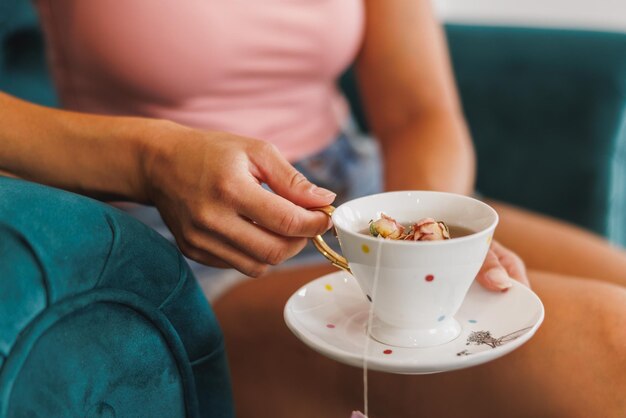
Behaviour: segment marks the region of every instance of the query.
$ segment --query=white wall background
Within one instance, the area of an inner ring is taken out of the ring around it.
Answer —
[[[626,0],[433,0],[437,13],[444,21],[451,22],[553,27],[576,28],[607,30],[626,32]]]

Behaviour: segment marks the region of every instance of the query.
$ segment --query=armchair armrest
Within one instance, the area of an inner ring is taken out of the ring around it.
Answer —
[[[222,336],[217,320],[191,272],[176,248],[145,225],[116,209],[82,196],[19,180],[0,177],[0,417],[102,416],[155,417],[233,417],[232,398]]]

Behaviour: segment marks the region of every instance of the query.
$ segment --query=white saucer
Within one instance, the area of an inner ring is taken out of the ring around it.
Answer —
[[[514,350],[530,339],[543,321],[544,309],[540,299],[528,288],[516,282],[506,293],[488,292],[475,282],[471,287],[463,304],[455,317],[462,326],[461,335],[449,343],[427,348],[404,348],[385,345],[373,339],[369,339],[368,356],[368,369],[404,374],[422,374],[442,372],[470,367],[496,359]],[[310,347],[322,354],[343,363],[359,367],[363,365],[363,352],[366,341],[366,326],[369,310],[369,304],[353,277],[345,272],[336,272],[316,279],[301,288],[289,298],[284,310],[284,317],[287,325],[296,336]]]

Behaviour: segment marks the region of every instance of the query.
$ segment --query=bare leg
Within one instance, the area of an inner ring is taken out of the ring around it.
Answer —
[[[499,214],[501,219],[500,223],[496,230],[496,239],[519,255],[530,269],[553,272],[573,276],[599,279],[621,285],[626,287],[626,251],[611,246],[607,241],[596,235],[575,226],[547,217],[497,202],[489,202]]]
[[[531,279],[546,308],[545,322],[534,338],[512,354],[488,364],[456,372],[422,376],[405,376],[377,373],[370,374],[370,405],[372,418],[437,417],[590,417],[623,418],[626,413],[626,290],[622,287],[600,281],[579,279],[552,274],[531,272]],[[236,406],[239,417],[306,418],[347,417],[352,409],[362,409],[362,371],[327,359],[307,348],[288,331],[282,319],[282,309],[288,297],[300,286],[331,269],[327,265],[291,271],[276,272],[267,277],[241,284],[217,302],[215,308],[223,326],[232,372]]]

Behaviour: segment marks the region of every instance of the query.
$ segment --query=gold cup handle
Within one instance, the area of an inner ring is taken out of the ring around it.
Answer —
[[[348,272],[351,272],[346,258],[336,252],[326,243],[321,235],[317,235],[312,238],[312,242],[318,251],[335,266]],[[335,209],[336,208],[330,205],[323,207],[311,209],[320,211],[331,217]],[[335,234],[336,236],[336,229]]]

